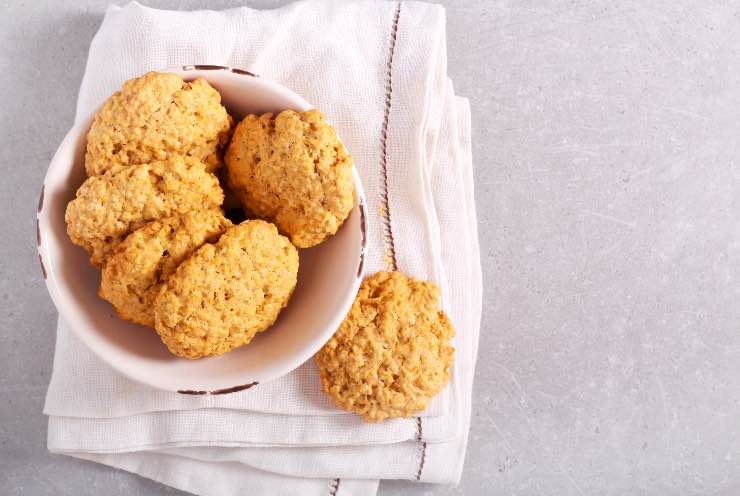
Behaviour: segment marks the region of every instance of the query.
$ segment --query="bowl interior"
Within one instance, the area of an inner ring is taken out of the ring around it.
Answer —
[[[271,328],[257,335],[250,344],[221,356],[192,361],[172,356],[153,330],[119,319],[110,305],[97,296],[100,276],[99,271],[90,266],[85,251],[68,240],[64,218],[65,207],[85,178],[84,165],[85,135],[90,123],[89,119],[71,130],[56,153],[45,179],[43,204],[39,216],[40,253],[47,276],[47,285],[60,314],[89,347],[119,371],[136,380],[170,391],[186,390],[211,391],[270,380],[288,373],[313,355],[331,336],[349,309],[360,283],[364,253],[364,205],[362,187],[355,172],[355,206],[338,233],[317,247],[299,251],[300,265],[297,286],[289,304]],[[311,106],[297,95],[274,82],[225,70],[184,70],[179,72],[186,80],[204,76],[221,93],[223,102],[236,121],[248,113],[278,112],[285,109],[306,110]]]

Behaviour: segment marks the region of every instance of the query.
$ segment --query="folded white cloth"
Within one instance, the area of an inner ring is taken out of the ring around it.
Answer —
[[[418,418],[389,420],[381,424],[365,424],[355,415],[338,410],[322,393],[314,360],[279,380],[231,395],[195,397],[153,390],[117,374],[90,351],[59,321],[54,367],[45,407],[49,420],[48,447],[53,451],[112,465],[197,494],[375,494],[379,478],[395,478],[454,484],[460,478],[466,445],[481,306],[481,281],[472,180],[468,101],[455,96],[446,74],[444,11],[440,6],[414,2],[305,3],[267,11],[240,8],[224,11],[173,12],[150,9],[133,2],[124,7],[111,6],[92,43],[78,101],[77,120],[90,114],[127,79],[151,70],[194,64],[235,66],[281,82],[324,111],[352,154],[366,190],[369,218],[368,273],[393,267],[442,286],[443,306],[456,326],[456,361],[450,386]]]

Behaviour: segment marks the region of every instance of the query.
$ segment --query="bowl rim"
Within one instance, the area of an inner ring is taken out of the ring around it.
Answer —
[[[74,146],[76,141],[86,133],[98,109],[79,120],[66,134],[57,148],[45,174],[39,197],[36,216],[37,248],[41,270],[47,289],[60,317],[66,322],[69,328],[96,355],[115,370],[128,378],[156,389],[190,395],[218,395],[232,393],[248,389],[255,385],[277,379],[293,371],[309,359],[330,339],[349,311],[358,291],[364,275],[368,236],[368,229],[365,192],[357,169],[353,163],[352,171],[356,202],[353,208],[359,208],[361,245],[357,269],[350,291],[345,295],[339,308],[322,334],[313,339],[310,344],[279,367],[271,367],[271,373],[261,377],[250,376],[249,380],[237,385],[208,390],[198,389],[175,389],[159,383],[146,373],[139,372],[133,367],[126,367],[123,361],[112,360],[107,356],[105,348],[107,344],[88,329],[90,325],[83,321],[82,312],[64,296],[54,268],[49,262],[49,239],[53,237],[51,233],[52,215],[49,208],[45,208],[44,201],[46,186],[51,177],[66,166],[60,155],[61,151]],[[227,72],[238,77],[254,78],[254,82],[264,86],[276,93],[299,102],[303,111],[314,107],[299,95],[278,82],[244,70],[225,66],[196,64],[158,70],[157,72],[173,72],[185,77],[190,71],[218,71]]]

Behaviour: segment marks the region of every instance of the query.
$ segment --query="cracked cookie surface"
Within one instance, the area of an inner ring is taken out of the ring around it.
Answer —
[[[163,284],[179,265],[197,249],[206,243],[218,241],[219,236],[232,224],[217,209],[204,211],[193,211],[151,222],[133,232],[114,248],[114,252],[103,268],[99,295],[111,303],[120,317],[150,327],[154,327],[153,303]]]
[[[222,149],[228,141],[232,120],[221,103],[220,94],[203,78],[186,83],[178,74],[170,73],[150,72],[139,77],[126,81],[121,90],[113,94],[97,113],[87,135],[86,170],[89,176],[100,175],[116,165],[132,165],[167,159],[174,155],[192,156],[205,162],[211,172],[217,170],[222,162]]]
[[[289,236],[294,245],[300,248],[307,248],[318,244],[338,230],[349,214],[354,202],[354,187],[352,175],[352,159],[339,139],[333,127],[326,122],[322,113],[316,109],[303,112],[287,110],[278,114],[248,115],[237,126],[226,154],[229,185],[249,213],[275,223],[282,234]]]
[[[365,279],[349,312],[335,334],[316,356],[324,392],[332,397],[340,408],[356,413],[368,422],[380,422],[389,417],[410,417],[425,409],[431,399],[443,389],[450,379],[450,372],[454,359],[454,349],[449,343],[455,332],[448,317],[439,307],[439,288],[432,283],[415,279],[398,272],[379,272]]]
[[[274,225],[260,220],[248,220],[228,229],[215,244],[205,244],[181,264],[165,283],[155,301],[155,329],[170,351],[175,355],[192,359],[221,354],[248,343],[255,335],[271,326],[288,302],[297,282],[298,252],[287,238],[279,234]]]
[[[131,166],[118,166],[99,176],[89,177],[77,191],[76,198],[67,205],[65,219],[70,240],[88,250],[92,265],[102,267],[107,258],[111,255],[114,247],[130,233],[150,221],[193,210],[219,209],[225,197],[216,177],[207,170],[201,161],[192,157],[176,156],[166,160]]]

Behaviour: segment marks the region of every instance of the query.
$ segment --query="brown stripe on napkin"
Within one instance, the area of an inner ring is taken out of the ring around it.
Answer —
[[[381,216],[383,224],[383,228],[386,247],[386,254],[385,258],[388,269],[392,271],[397,270],[394,239],[391,224],[391,214],[389,206],[388,189],[388,163],[387,134],[392,98],[392,69],[397,36],[398,25],[400,16],[401,3],[399,2],[396,7],[391,28],[389,51],[387,63],[387,71],[385,105],[381,136],[382,159],[383,189],[381,193]]]
[[[393,87],[392,82],[392,70],[402,3],[398,2],[395,10],[391,29],[389,49],[387,64],[387,75],[385,105],[381,136],[383,185],[383,189],[381,193],[381,211],[386,249],[386,264],[389,270],[397,271],[397,264],[394,239],[391,222],[391,213],[389,205],[388,188],[388,159],[387,138],[390,112],[391,108]],[[421,417],[416,417],[417,423],[416,441],[420,443],[419,467],[415,475],[415,480],[420,480],[425,462],[427,443],[422,441],[423,427]]]
[[[418,482],[420,480],[425,462],[426,452],[426,448],[427,444],[426,442],[422,442],[421,446],[421,450],[419,467],[416,474],[415,478]]]
[[[340,479],[338,478],[334,478],[336,479],[333,479],[330,485],[329,496],[336,496],[337,493],[339,488],[340,483]]]
[[[415,476],[416,480],[420,480],[424,465],[425,461],[426,453],[426,442],[422,442],[423,430],[422,417],[416,417],[417,423],[416,441],[421,442],[420,451],[420,457],[419,467]]]

